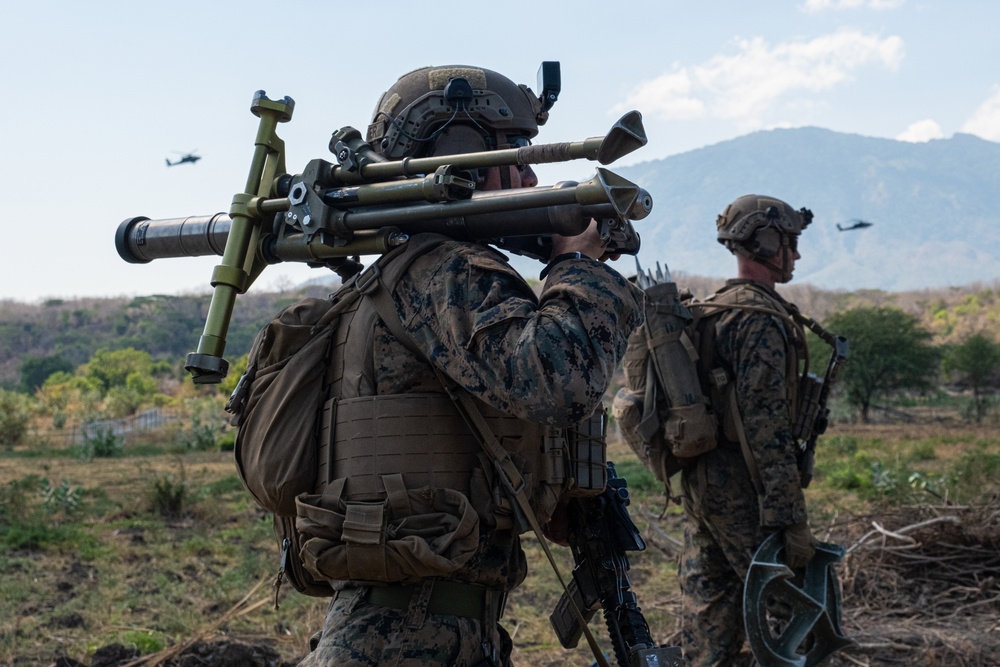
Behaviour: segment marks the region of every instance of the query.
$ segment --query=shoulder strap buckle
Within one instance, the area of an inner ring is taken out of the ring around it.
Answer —
[[[378,262],[374,262],[357,275],[355,283],[355,288],[362,294],[369,295],[377,289],[380,282],[382,271]]]

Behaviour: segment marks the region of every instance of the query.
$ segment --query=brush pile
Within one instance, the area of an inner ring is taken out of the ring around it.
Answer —
[[[898,508],[876,516],[856,517],[833,528],[833,540],[847,547],[847,556],[839,567],[843,593],[843,631],[858,642],[857,648],[846,650],[831,662],[836,665],[946,665],[976,667],[1000,664],[1000,495],[989,502],[980,506],[918,506]]]

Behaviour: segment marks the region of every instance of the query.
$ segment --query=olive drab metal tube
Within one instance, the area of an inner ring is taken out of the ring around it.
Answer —
[[[154,259],[174,257],[191,257],[223,254],[231,226],[231,220],[224,212],[209,216],[191,216],[184,218],[153,220],[143,217],[128,218],[121,223],[116,233],[116,247],[120,256],[129,263],[148,263]]]
[[[197,352],[188,355],[186,367],[196,384],[220,382],[225,376],[229,365],[222,356],[225,350],[226,336],[237,294],[243,293],[263,267],[256,253],[261,231],[261,216],[255,205],[255,199],[268,197],[272,183],[279,174],[285,173],[283,141],[276,134],[277,124],[291,120],[295,102],[288,96],[279,101],[268,100],[264,91],[256,91],[250,110],[259,120],[254,152],[244,191],[234,196],[230,212],[231,226],[221,264],[214,269],[211,283],[214,289],[203,333],[199,341]]]
[[[584,206],[610,204],[618,217],[627,218],[630,211],[634,211],[636,202],[645,191],[634,184],[605,169],[598,168],[596,176],[585,182],[568,186],[543,186],[514,190],[504,190],[474,193],[470,199],[441,203],[426,203],[390,209],[363,209],[340,212],[338,222],[347,230],[375,229],[388,224],[399,225],[443,218],[571,204]]]
[[[398,161],[365,161],[348,169],[341,166],[335,166],[332,173],[334,180],[344,183],[385,180],[405,176],[415,176],[433,172],[442,165],[449,165],[457,169],[469,169],[559,162],[580,159],[596,160],[602,164],[607,165],[645,145],[647,141],[639,111],[631,111],[620,118],[604,137],[593,137],[582,141],[539,145],[445,156],[418,158],[408,158]],[[359,150],[366,145],[356,139],[356,130],[348,127],[339,131],[352,139],[348,142],[352,150]],[[364,154],[370,156],[370,150]]]
[[[325,235],[331,230],[321,229],[313,234],[287,233],[259,237],[258,261],[308,261],[380,253],[398,241],[390,235],[366,236],[370,232],[384,227],[407,234],[437,232],[468,240],[525,235],[556,234],[571,236],[584,232],[591,219],[624,217],[630,220],[643,220],[652,210],[652,199],[647,191],[603,169],[602,174],[582,184],[567,181],[555,185],[512,191],[478,192],[462,202],[418,203],[374,209],[367,213],[362,208],[343,211],[340,223],[352,240],[345,243],[329,243]],[[118,228],[116,243],[120,256],[131,263],[143,263],[160,258],[222,254],[232,223],[225,213],[209,216],[156,220],[141,217],[126,219]],[[272,199],[257,204],[261,211],[279,212],[289,208],[288,199]]]

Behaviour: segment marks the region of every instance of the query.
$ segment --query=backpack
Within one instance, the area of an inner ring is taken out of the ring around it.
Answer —
[[[698,367],[699,353],[698,319],[690,310],[693,300],[689,293],[681,293],[675,283],[658,272],[660,280],[655,282],[640,273],[639,284],[646,290],[645,322],[631,334],[623,361],[625,384],[615,396],[612,408],[623,439],[660,480],[669,487],[669,479],[700,455],[715,448],[718,423]]]
[[[406,249],[405,245],[382,256],[366,270],[356,274],[327,299],[307,298],[288,306],[272,319],[257,335],[248,354],[248,367],[227,403],[226,410],[234,415],[231,423],[237,427],[234,455],[239,476],[260,507],[273,514],[274,531],[281,550],[279,570],[275,584],[275,603],[283,576],[298,591],[310,596],[327,597],[334,594],[329,582],[313,577],[304,566],[300,554],[305,537],[296,527],[297,510],[296,498],[303,494],[316,494],[327,480],[320,480],[319,452],[324,404],[327,400],[329,362],[340,318],[357,309],[366,283],[374,276],[390,291],[419,252],[411,252],[407,261],[395,262],[390,270],[381,270],[381,266]]]
[[[759,471],[746,439],[729,372],[715,360],[715,322],[724,312],[735,309],[765,312],[784,321],[791,331],[797,331],[797,345],[805,345],[801,322],[808,321],[815,329],[822,329],[795,309],[755,290],[736,284],[719,291],[704,301],[697,300],[687,291],[680,292],[667,273],[665,279],[658,268],[656,281],[639,273],[638,279],[646,294],[646,321],[630,338],[624,361],[625,383],[614,399],[613,410],[623,439],[666,487],[670,496],[669,478],[690,465],[698,456],[714,449],[720,439],[739,443],[755,486],[761,495],[762,489]],[[800,415],[799,386],[812,391],[817,383],[808,381],[808,363],[801,379],[798,375],[799,357],[789,354],[786,371],[789,397],[796,425],[796,437],[801,439],[799,422],[811,423],[812,417]]]

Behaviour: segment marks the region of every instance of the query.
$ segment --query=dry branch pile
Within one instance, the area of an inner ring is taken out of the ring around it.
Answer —
[[[877,516],[857,517],[834,529],[834,540],[848,547],[848,554],[839,569],[843,590],[843,624],[845,632],[859,642],[857,647],[832,661],[838,665],[948,665],[975,667],[1000,664],[1000,496],[981,506],[904,507]]]

